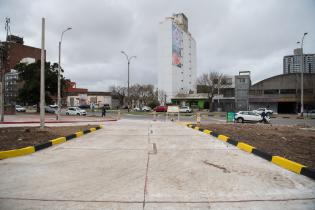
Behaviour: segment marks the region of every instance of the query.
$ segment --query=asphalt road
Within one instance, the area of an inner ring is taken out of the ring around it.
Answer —
[[[300,125],[304,126],[315,127],[315,119],[306,119],[286,118],[282,118],[278,117],[280,118],[271,118],[271,124],[280,125]],[[123,119],[142,120],[151,120],[153,119],[153,115],[145,114],[142,115],[137,113],[138,114],[129,113],[131,114],[125,113],[122,116]],[[202,116],[201,121],[207,123],[223,123],[227,122],[225,117],[215,116]],[[180,115],[180,121],[187,122],[195,122],[196,120],[196,116],[190,116]],[[163,114],[158,114],[157,119],[157,120],[161,121],[165,121],[166,119],[165,115]],[[177,120],[177,115],[173,118]]]
[[[28,209],[71,209],[75,210],[94,209],[217,209],[314,209],[315,203],[315,182],[308,178],[283,169],[271,163],[203,133],[175,123],[143,120],[122,120],[117,122],[106,123],[103,129],[97,131],[74,140],[26,156],[8,159],[0,161],[0,209],[11,209],[15,210]]]

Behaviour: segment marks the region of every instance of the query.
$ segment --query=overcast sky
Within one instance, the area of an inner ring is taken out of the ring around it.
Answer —
[[[88,88],[92,91],[106,91],[110,85],[127,85],[127,65],[125,57],[119,52],[123,49],[130,55],[136,55],[138,59],[132,60],[131,69],[131,83],[157,84],[157,37],[158,23],[174,13],[183,12],[188,18],[190,31],[197,43],[197,74],[199,75],[205,72],[216,71],[232,75],[238,74],[238,70],[250,70],[254,82],[282,73],[282,60],[284,55],[292,54],[293,49],[297,46],[296,42],[300,40],[304,32],[309,33],[305,40],[304,53],[315,53],[315,0],[220,0],[190,1],[178,0],[174,1],[164,0],[155,1],[145,0],[110,0],[33,0],[29,1],[21,0],[0,0],[0,8],[1,28],[0,41],[5,39],[4,21],[6,16],[11,18],[11,34],[22,36],[26,45],[40,47],[41,33],[41,18],[46,17],[46,38],[47,60],[53,62],[58,62],[58,43],[62,31],[68,27],[72,27],[74,29],[65,33],[62,45],[62,65],[65,70],[65,76],[76,82],[78,87]]]

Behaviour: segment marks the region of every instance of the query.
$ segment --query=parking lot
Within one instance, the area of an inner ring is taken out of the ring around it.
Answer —
[[[106,122],[103,129],[74,140],[25,156],[0,161],[0,171],[2,175],[0,181],[0,209],[134,209],[230,209],[313,209],[315,202],[314,194],[315,185],[313,180],[286,170],[253,155],[237,149],[237,148],[203,133],[172,122],[125,120],[115,122]]]

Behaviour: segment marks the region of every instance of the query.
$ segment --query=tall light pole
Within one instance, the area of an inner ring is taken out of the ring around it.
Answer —
[[[127,92],[127,96],[128,100],[127,102],[128,110],[129,113],[130,109],[130,105],[129,107],[130,103],[130,101],[129,94],[130,96],[129,89],[129,83],[130,85],[129,77],[130,73],[129,72],[130,63],[131,59],[136,58],[136,56],[132,56],[130,57],[123,51],[120,52],[125,55],[128,63],[128,81]]]
[[[58,96],[57,103],[58,107],[57,114],[57,120],[60,120],[61,103],[61,96],[60,79],[61,63],[61,47],[63,36],[65,32],[70,30],[73,28],[69,27],[66,30],[62,31],[61,38],[59,42],[59,51],[58,68],[58,89],[57,94],[58,94],[57,98]]]
[[[40,76],[40,128],[43,129],[45,125],[45,108],[44,110],[45,102],[45,18],[42,18],[42,27],[41,46],[41,57]]]
[[[301,65],[300,71],[301,69],[301,105],[300,110],[301,116],[303,116],[304,108],[304,80],[303,76],[304,70],[304,61],[303,48],[304,40],[305,36],[309,33],[305,32],[303,35],[301,42],[297,42],[298,44],[300,43],[301,45],[301,63],[300,67]]]

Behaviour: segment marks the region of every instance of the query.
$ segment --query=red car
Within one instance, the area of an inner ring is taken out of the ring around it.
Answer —
[[[154,108],[154,111],[159,112],[167,112],[167,106],[158,106]]]

